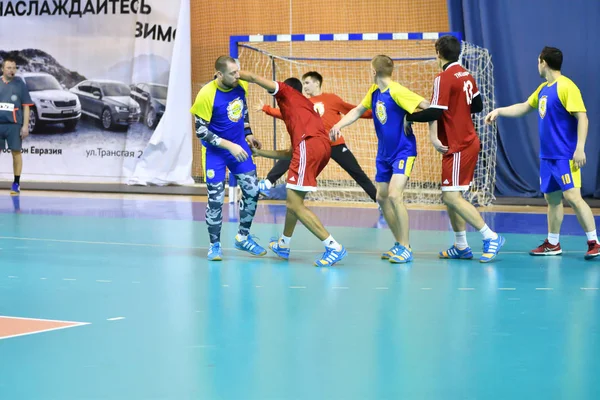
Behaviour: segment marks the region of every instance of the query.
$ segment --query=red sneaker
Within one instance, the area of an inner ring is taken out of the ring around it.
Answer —
[[[562,250],[559,243],[555,245],[550,244],[548,240],[546,239],[543,244],[534,249],[529,252],[530,255],[535,256],[547,256],[558,255],[562,254]]]
[[[589,241],[587,242],[588,246],[588,250],[585,256],[584,257],[585,260],[589,260],[596,257],[600,254],[600,244],[596,241]]]

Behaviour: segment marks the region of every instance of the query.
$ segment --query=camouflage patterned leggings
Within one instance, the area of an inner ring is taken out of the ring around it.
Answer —
[[[243,236],[249,236],[250,229],[256,210],[259,195],[258,182],[256,171],[249,172],[235,175],[242,192],[242,203],[240,206],[240,221],[238,233]],[[224,199],[224,182],[207,184],[208,196],[208,204],[206,210],[206,220],[211,244],[213,243],[220,242],[220,236],[222,224],[222,210]]]

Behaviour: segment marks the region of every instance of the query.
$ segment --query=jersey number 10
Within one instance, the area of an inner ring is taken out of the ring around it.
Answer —
[[[465,81],[463,87],[463,91],[465,92],[467,104],[470,105],[472,104],[473,96],[473,85],[471,81]]]

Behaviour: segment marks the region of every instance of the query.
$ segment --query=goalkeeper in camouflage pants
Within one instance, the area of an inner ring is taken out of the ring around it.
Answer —
[[[264,256],[267,251],[250,237],[250,228],[256,211],[259,194],[256,167],[251,157],[250,145],[260,148],[260,143],[253,137],[248,121],[246,98],[248,83],[239,79],[239,66],[233,58],[226,56],[220,56],[215,63],[216,78],[204,86],[198,94],[190,112],[195,116],[197,137],[203,141],[203,159],[208,195],[206,218],[210,240],[208,259],[212,261],[222,260],[222,252],[220,238],[223,217],[222,210],[224,199],[224,184],[226,167],[236,178],[242,190],[242,205],[240,209],[240,219],[239,230],[234,242],[235,248],[257,256]]]

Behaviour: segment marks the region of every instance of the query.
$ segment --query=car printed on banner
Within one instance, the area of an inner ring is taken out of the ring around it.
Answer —
[[[119,126],[126,126],[140,120],[140,107],[138,103],[130,97],[131,88],[123,82],[107,80],[86,80],[71,88],[71,92],[77,95],[81,103],[82,113],[90,117],[100,120],[101,124],[104,129],[113,129]]]
[[[30,107],[29,130],[30,133],[39,132],[41,127],[46,124],[55,123],[62,123],[67,131],[72,131],[76,128],[81,116],[81,105],[77,96],[64,88],[55,77],[49,74],[40,72],[26,72],[18,75],[25,83],[35,106]]]
[[[151,129],[155,129],[163,115],[165,111],[168,88],[166,85],[163,85],[151,83],[139,83],[137,84],[131,85],[131,97],[139,103],[144,124]]]

